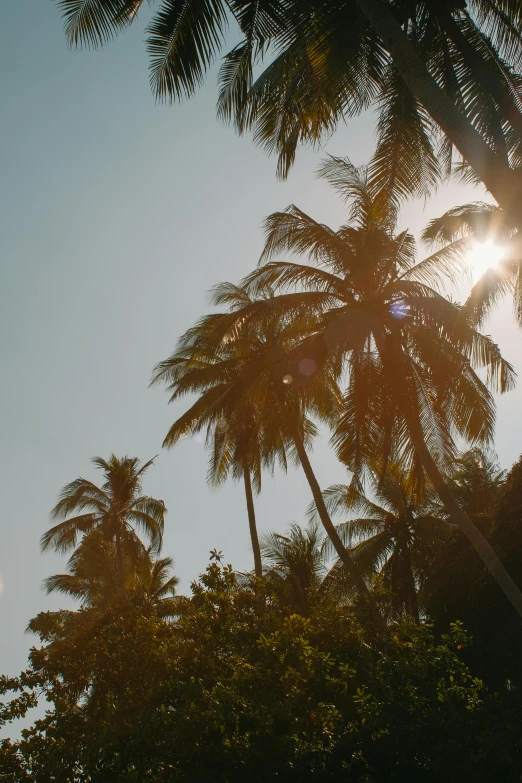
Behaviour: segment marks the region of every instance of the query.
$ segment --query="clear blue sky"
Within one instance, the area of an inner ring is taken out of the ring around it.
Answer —
[[[143,23],[107,48],[97,52],[68,50],[56,6],[48,0],[2,0],[0,34],[1,124],[1,368],[1,435],[2,517],[0,531],[0,572],[4,586],[0,599],[0,671],[13,674],[23,667],[31,638],[23,634],[28,621],[40,610],[56,608],[63,600],[41,594],[41,579],[64,568],[65,559],[39,553],[39,541],[61,486],[80,475],[96,479],[89,462],[91,455],[130,454],[145,459],[157,454],[169,425],[181,408],[168,407],[164,391],[147,389],[152,366],[170,353],[179,334],[206,309],[206,291],[219,280],[237,280],[256,264],[262,244],[261,222],[266,215],[293,202],[319,219],[337,226],[344,218],[343,206],[313,174],[321,153],[303,149],[287,183],[275,182],[275,165],[247,138],[239,139],[215,120],[215,72],[195,99],[178,107],[156,106],[149,89]],[[173,556],[184,589],[205,567],[210,549],[217,546],[238,569],[252,567],[242,487],[231,484],[213,493],[205,485],[206,457],[202,443],[184,442],[173,452],[160,453],[144,489],[165,500],[168,510],[164,552]],[[302,521],[309,501],[308,487],[299,472],[269,481],[257,505],[260,529],[284,528],[290,520]],[[498,401],[497,449],[503,466],[509,466],[522,450],[522,387]],[[349,155],[356,164],[367,162],[372,150],[372,116],[350,122],[325,147],[334,154]],[[429,218],[482,193],[452,186],[427,204],[409,204],[404,211],[401,224],[417,233]],[[522,339],[512,324],[508,302],[489,327],[509,359],[520,366]],[[344,472],[321,442],[312,456],[322,486],[343,480]]]

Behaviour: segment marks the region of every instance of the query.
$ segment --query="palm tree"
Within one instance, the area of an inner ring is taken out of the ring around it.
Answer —
[[[504,393],[514,385],[514,372],[491,339],[472,326],[461,308],[434,290],[442,274],[451,275],[456,265],[465,264],[466,243],[454,243],[416,264],[414,239],[405,232],[394,235],[392,222],[376,209],[364,171],[357,170],[346,161],[330,159],[322,172],[352,202],[349,223],[335,231],[319,224],[295,207],[267,218],[267,238],[261,266],[242,282],[254,295],[268,287],[280,290],[298,287],[300,293],[292,294],[291,305],[295,310],[297,297],[302,307],[317,313],[322,320],[313,345],[308,338],[310,357],[320,363],[325,354],[348,367],[348,383],[343,408],[333,438],[338,455],[358,479],[366,467],[378,465],[382,476],[392,455],[422,484],[425,471],[453,522],[461,528],[517,611],[522,615],[522,595],[479,530],[460,507],[439,466],[448,466],[455,457],[455,435],[471,443],[486,444],[492,437],[495,415],[493,397],[473,368],[486,367],[488,386]],[[315,265],[292,262],[270,262],[274,254],[282,251],[308,255]],[[275,298],[274,309],[288,313],[288,295]]]
[[[473,124],[490,148],[505,165],[518,169],[521,163],[522,117],[519,107],[520,86],[519,79],[491,45],[491,40],[476,23],[467,8],[453,7],[448,3],[400,3],[395,12],[402,26],[415,41],[415,46],[437,83]],[[389,199],[391,195],[397,205],[409,195],[422,196],[428,194],[437,180],[455,170],[468,179],[481,180],[465,162],[455,164],[451,139],[447,135],[441,138],[426,112],[423,104],[409,88],[397,68],[391,63],[383,80],[379,100],[379,118],[377,128],[377,149],[370,165],[370,176]]]
[[[268,532],[261,538],[261,549],[265,566],[265,575],[274,587],[281,600],[306,615],[309,611],[311,597],[317,599],[320,595],[328,572],[323,547],[324,539],[317,524],[312,522],[304,531],[297,523],[292,523],[286,533]]]
[[[274,317],[273,301],[270,296],[254,301],[248,298],[245,290],[226,283],[215,290],[215,304],[230,304],[230,313],[208,316],[181,339],[178,352],[157,366],[152,382],[167,381],[172,400],[188,392],[198,392],[202,395],[187,412],[174,423],[165,440],[165,445],[171,446],[186,434],[197,432],[207,425],[213,439],[216,423],[224,419],[232,434],[233,447],[225,451],[225,465],[243,463],[235,455],[251,454],[255,447],[257,464],[273,465],[276,458],[286,467],[286,452],[293,447],[307,478],[323,525],[358,592],[368,600],[368,590],[336,532],[322,500],[321,490],[305,448],[318,431],[309,416],[331,423],[336,414],[339,396],[332,367],[326,362],[319,369],[306,358],[297,342],[317,325],[308,313],[294,313],[288,318]]]
[[[166,508],[164,502],[141,494],[143,476],[154,460],[141,464],[137,458],[126,457],[120,458],[112,455],[108,461],[98,457],[93,458],[92,463],[103,472],[105,480],[101,487],[81,477],[66,485],[61,492],[59,501],[51,513],[52,520],[61,520],[42,535],[41,544],[43,552],[51,547],[58,552],[65,552],[75,549],[79,536],[86,538],[98,531],[108,548],[112,547],[120,586],[123,590],[125,572],[124,561],[128,558],[136,559],[146,550],[137,532],[141,532],[148,538],[152,554],[157,554],[161,548]]]
[[[123,556],[124,574],[122,579],[121,568],[113,568],[116,560],[115,544],[104,536],[102,530],[95,530],[84,536],[72,554],[67,564],[67,573],[53,575],[44,579],[44,587],[47,593],[58,592],[80,602],[82,606],[107,606],[120,599],[129,586],[129,575],[132,580],[135,572],[136,558]]]
[[[224,45],[229,17],[233,17],[244,39],[226,55],[221,72],[219,112],[224,119],[234,119],[240,132],[253,127],[256,140],[280,152],[279,173],[286,175],[300,141],[316,143],[335,128],[340,119],[358,114],[376,100],[384,109],[376,169],[389,180],[393,168],[393,188],[404,195],[431,185],[438,163],[430,139],[432,128],[438,126],[506,211],[519,221],[517,204],[522,190],[522,183],[505,153],[520,147],[520,82],[505,61],[506,57],[517,71],[522,57],[521,12],[518,4],[487,0],[470,0],[471,13],[461,3],[387,2],[380,0],[293,0],[287,3],[280,0],[215,0],[201,4],[195,0],[164,0],[149,28],[152,84],[158,98],[174,100],[193,94]],[[135,20],[143,0],[61,0],[67,34],[72,45],[103,43]],[[253,80],[254,67],[269,56],[273,58],[257,80]],[[398,111],[401,117],[400,134],[392,132]]]
[[[146,613],[165,619],[170,619],[178,615],[178,600],[176,596],[176,589],[180,579],[172,574],[173,562],[171,557],[159,558],[150,558],[150,553],[148,558],[144,557],[140,565],[137,582],[132,595],[133,602],[142,607]]]
[[[337,530],[344,543],[351,548],[351,554],[364,576],[368,579],[379,572],[384,587],[390,592],[392,613],[396,616],[407,614],[419,619],[417,591],[433,568],[434,559],[441,542],[448,537],[450,528],[441,523],[444,513],[436,495],[431,488],[426,488],[422,495],[413,491],[407,475],[396,465],[390,465],[384,477],[375,472],[370,473],[372,495],[376,499],[371,502],[357,484],[331,486],[324,493],[325,501],[330,514],[357,514],[358,516],[338,525]]]
[[[114,569],[115,553],[115,544],[105,538],[101,530],[95,530],[85,536],[69,560],[67,573],[54,575],[47,578],[44,583],[47,593],[58,592],[80,601],[82,608],[91,608],[104,611],[121,602],[132,603],[143,609],[146,614],[166,618],[176,615],[175,589],[179,581],[172,573],[172,558],[155,559],[147,549],[140,552],[125,553],[123,572],[123,590],[121,583],[121,574]]]
[[[285,444],[277,437],[268,444],[260,435],[258,423],[259,403],[248,400],[244,391],[245,383],[252,373],[253,364],[250,354],[256,347],[246,340],[243,332],[232,337],[227,333],[236,316],[224,313],[206,316],[180,338],[176,351],[154,369],[152,383],[166,383],[172,402],[189,393],[196,393],[200,395],[194,404],[174,422],[163,443],[163,447],[172,448],[183,438],[196,435],[206,427],[210,456],[208,478],[210,485],[217,486],[224,482],[231,472],[235,480],[242,479],[244,484],[250,535],[254,559],[256,576],[262,576],[262,562],[254,506],[254,490],[260,492],[262,467],[273,470],[274,458],[278,458],[282,468],[286,468]],[[234,286],[227,286],[228,301],[243,304],[252,304],[245,292]]]

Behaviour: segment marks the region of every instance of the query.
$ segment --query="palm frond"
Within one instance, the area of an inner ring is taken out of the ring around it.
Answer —
[[[432,219],[422,233],[422,240],[426,243],[432,245],[446,245],[470,236],[482,240],[498,238],[503,239],[508,237],[510,232],[503,211],[497,206],[482,202],[473,202],[452,208],[438,218]]]
[[[327,180],[332,187],[337,191],[346,203],[350,203],[351,208],[356,208],[352,216],[356,217],[364,208],[371,209],[372,193],[368,183],[368,171],[366,166],[355,167],[348,158],[340,158],[329,154],[323,161],[316,173],[318,177]]]
[[[463,279],[469,269],[468,255],[471,248],[471,243],[467,236],[453,241],[430,255],[402,274],[400,278],[415,280],[438,289],[442,284],[444,278],[454,284]]]
[[[463,312],[473,325],[480,327],[502,299],[514,288],[513,283],[518,273],[519,262],[500,262],[497,268],[489,268],[474,285],[463,307]]]
[[[202,83],[205,75],[224,43],[224,35],[227,24],[227,4],[222,0],[163,0],[162,5],[149,27],[148,51],[151,56],[151,84],[156,95],[161,100],[175,100],[191,96]]]
[[[128,512],[127,517],[128,521],[138,530],[140,530],[146,535],[149,540],[152,553],[157,554],[161,550],[163,538],[163,530],[164,526],[163,519],[160,521],[156,519],[150,514],[142,510],[134,509]]]
[[[285,211],[273,213],[264,222],[265,238],[265,245],[259,261],[260,265],[269,261],[278,253],[306,254],[312,259],[318,261],[325,261],[329,265],[340,263],[344,256],[348,254],[350,249],[334,231],[326,225],[318,223],[292,204]]]
[[[354,561],[364,577],[368,578],[377,573],[384,567],[391,556],[393,552],[392,543],[386,532],[382,532],[376,534],[371,537],[361,541],[349,550]]]
[[[245,38],[226,55],[219,74],[220,89],[217,108],[218,117],[228,122],[234,117],[236,126],[241,129],[243,111],[248,99],[248,93],[252,85],[253,65],[262,53],[268,41],[273,38],[284,21],[280,0],[256,0],[246,3],[237,0],[228,3]]]
[[[269,262],[255,270],[242,280],[242,284],[255,296],[260,294],[268,287],[275,292],[281,289],[298,288],[328,294],[333,304],[337,300],[342,302],[346,292],[341,280],[335,275],[325,270],[304,264],[278,261],[280,262]],[[278,302],[272,303],[272,307],[276,307]]]
[[[134,20],[143,0],[60,0],[58,7],[62,12],[65,24],[65,31],[70,44],[76,46],[85,44],[95,48],[109,41],[121,30],[130,24]]]
[[[411,92],[395,68],[391,68],[378,101],[379,113],[377,128],[377,147],[368,169],[369,185],[374,196],[375,203],[380,209],[385,220],[391,208],[396,214],[402,202],[413,196],[419,198],[426,197],[433,191],[441,177],[440,167],[432,144],[433,132],[433,122],[427,112]]]
[[[105,492],[91,482],[80,477],[63,488],[58,502],[51,512],[51,519],[63,519],[71,513],[75,511],[82,511],[85,509],[90,509],[95,513],[104,513],[110,501]]]
[[[88,533],[98,524],[99,518],[92,514],[86,514],[70,518],[52,527],[43,534],[41,538],[41,547],[42,551],[46,551],[51,546],[58,552],[64,553],[74,548],[79,536]]]
[[[182,438],[195,435],[200,432],[209,422],[219,417],[223,411],[223,401],[229,389],[228,385],[220,385],[209,389],[191,406],[192,407],[176,420],[169,430],[163,442],[164,447],[171,448]]]
[[[383,518],[365,517],[352,519],[341,523],[335,527],[344,545],[349,549],[361,541],[377,535],[381,533],[383,529]],[[333,555],[334,551],[330,544],[326,542],[325,546],[328,554]]]
[[[46,593],[58,592],[65,595],[81,600],[85,600],[89,596],[91,588],[91,584],[83,578],[70,574],[57,574],[46,578],[43,583]]]

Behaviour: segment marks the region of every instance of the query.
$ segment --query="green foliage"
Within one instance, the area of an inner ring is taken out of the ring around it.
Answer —
[[[216,549],[190,597],[176,597],[171,558],[160,558],[165,510],[163,502],[141,494],[142,476],[151,463],[127,457],[93,460],[106,478],[101,488],[80,477],[65,487],[52,515],[56,523],[42,538],[42,548],[71,553],[66,572],[47,578],[46,587],[80,601],[79,611],[42,612],[28,624],[41,641],[30,653],[30,668],[18,677],[0,679],[0,724],[23,719],[45,699],[50,707],[17,741],[4,740],[0,747],[0,780],[68,783],[234,781],[403,781],[522,781],[521,625],[476,556],[434,500],[425,472],[457,522],[467,513],[468,537],[482,554],[492,543],[515,575],[522,566],[522,461],[504,477],[491,454],[476,448],[458,457],[456,440],[488,446],[495,426],[492,390],[507,391],[515,374],[490,338],[477,329],[503,294],[513,293],[516,319],[522,323],[522,277],[515,245],[518,215],[479,203],[454,208],[430,224],[422,237],[436,248],[418,263],[413,237],[395,228],[399,205],[411,195],[426,196],[452,168],[453,144],[472,153],[459,167],[462,176],[474,179],[473,164],[496,195],[499,178],[509,192],[522,161],[522,47],[520,2],[381,2],[383,27],[362,0],[162,0],[148,29],[152,87],[159,99],[176,100],[192,95],[227,42],[228,21],[234,20],[242,39],[225,57],[220,72],[219,116],[279,156],[278,175],[287,176],[300,142],[318,144],[343,120],[377,104],[377,150],[368,168],[355,169],[347,159],[328,158],[320,172],[349,204],[349,220],[335,232],[293,206],[268,218],[261,266],[238,286],[223,283],[214,290],[214,303],[228,311],[204,317],[181,337],[174,354],[156,368],[154,380],[165,382],[173,399],[196,392],[200,397],[170,428],[164,446],[205,429],[211,453],[209,478],[216,486],[229,475],[244,478],[257,577],[237,576]],[[288,456],[303,465],[322,522],[341,560],[328,569],[330,548],[315,525],[257,539],[251,487],[260,490],[262,469],[287,466]],[[143,0],[59,0],[70,44],[99,46],[134,22]],[[511,249],[497,271],[483,276],[462,308],[439,293],[443,278],[453,281],[463,272],[470,240],[495,234]],[[333,427],[336,452],[353,474],[353,483],[321,492],[305,451],[317,431],[316,418]],[[354,584],[364,597],[370,590],[387,616],[378,630],[367,604],[352,597]],[[431,97],[400,64],[400,47],[432,89]],[[335,529],[327,512],[342,508],[352,517]],[[477,155],[459,139],[456,126],[474,136]],[[305,257],[304,262],[274,259],[280,252]],[[363,478],[370,478],[373,500],[363,493]],[[504,586],[500,562],[490,570]],[[419,602],[429,621],[419,622]]]
[[[461,657],[469,639],[458,623],[436,643],[430,628],[406,619],[392,625],[389,636],[368,639],[353,612],[332,602],[314,606],[308,617],[283,611],[269,591],[261,603],[259,593],[239,584],[231,568],[212,563],[192,589],[192,597],[181,601],[178,621],[172,626],[127,606],[92,624],[91,610],[62,614],[43,614],[34,622],[44,646],[31,652],[31,669],[20,678],[2,682],[2,692],[13,689],[29,700],[37,693],[51,702],[52,708],[16,742],[3,742],[2,762],[14,781],[24,780],[93,783],[100,781],[212,781],[267,780],[308,781],[418,780],[457,781],[464,769],[481,781],[479,737],[488,709],[485,685],[471,675]],[[20,694],[7,710],[7,718],[20,710]]]
[[[45,644],[41,648],[32,650],[30,657],[31,669],[19,679],[4,682],[2,692],[10,689],[21,691],[18,699],[43,698],[52,703],[54,709],[50,710],[29,729],[25,729],[16,753],[22,767],[35,781],[90,781],[98,768],[102,771],[98,780],[108,780],[103,757],[106,745],[110,745],[132,729],[144,709],[155,703],[161,683],[166,681],[172,666],[166,651],[171,642],[172,630],[164,621],[143,615],[131,605],[117,607],[102,616],[94,610],[87,609],[76,612],[44,613],[33,620],[31,626]],[[89,770],[88,774],[83,771],[84,763]]]
[[[520,651],[522,647],[522,629],[511,607],[504,601],[502,595],[475,555],[467,546],[461,535],[455,532],[451,538],[439,551],[431,578],[426,582],[421,598],[437,629],[444,629],[450,620],[456,617],[460,617],[473,635],[474,643],[466,653],[466,658],[473,670],[488,682],[493,690],[514,694],[522,684],[522,670],[520,664]],[[460,502],[491,542],[519,584],[522,564],[522,459],[517,462],[505,476],[497,467],[495,455],[472,452],[467,453],[457,465],[453,480],[459,483]]]

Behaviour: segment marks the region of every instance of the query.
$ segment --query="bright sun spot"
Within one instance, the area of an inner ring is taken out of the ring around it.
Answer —
[[[471,270],[474,283],[489,269],[494,269],[497,265],[504,255],[504,249],[496,245],[490,240],[481,243],[477,242],[469,251],[468,260]]]

